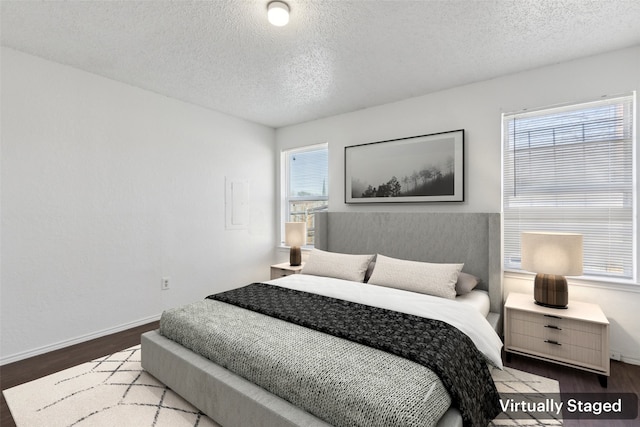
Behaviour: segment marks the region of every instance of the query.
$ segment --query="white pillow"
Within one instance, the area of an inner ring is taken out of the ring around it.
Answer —
[[[331,277],[341,279],[359,282],[363,282],[367,268],[374,255],[354,255],[328,252],[316,249],[313,249],[310,254],[302,270],[303,274]]]
[[[388,287],[452,299],[456,297],[456,283],[460,272],[464,264],[452,264],[430,263],[402,260],[388,257],[378,254],[374,270],[368,282],[370,284]]]

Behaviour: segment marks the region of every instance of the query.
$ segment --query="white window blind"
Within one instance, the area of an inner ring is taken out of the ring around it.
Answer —
[[[621,279],[635,279],[634,205],[634,119],[635,94],[610,98],[587,103],[513,114],[503,115],[503,148],[504,158],[503,185],[504,243],[505,269],[520,270],[520,234],[524,231],[555,231],[576,232],[584,234],[584,275]]]
[[[313,146],[284,151],[283,160],[285,179],[285,187],[283,191],[285,195],[285,203],[282,221],[282,230],[284,230],[284,221],[307,222],[307,245],[314,245],[315,223],[315,212],[326,209],[328,202],[328,149],[327,144]]]

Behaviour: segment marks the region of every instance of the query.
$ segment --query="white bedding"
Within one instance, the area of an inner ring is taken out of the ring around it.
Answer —
[[[301,274],[296,274],[264,282],[269,284],[303,291],[410,314],[443,321],[454,326],[470,337],[476,346],[493,365],[502,369],[501,353],[502,343],[499,337],[484,316],[471,303],[463,304],[456,301],[438,297],[368,284],[325,277]]]
[[[455,297],[455,301],[458,302],[470,305],[476,309],[485,317],[489,314],[490,310],[490,299],[487,291],[474,289],[470,292],[464,295],[460,295]]]

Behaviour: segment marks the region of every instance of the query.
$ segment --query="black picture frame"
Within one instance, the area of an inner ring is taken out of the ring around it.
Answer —
[[[414,203],[437,202],[464,202],[464,129],[458,130],[349,146],[345,147],[345,204],[369,203]]]

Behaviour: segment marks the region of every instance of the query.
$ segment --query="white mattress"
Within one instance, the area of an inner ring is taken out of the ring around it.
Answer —
[[[470,305],[475,308],[485,317],[489,314],[490,308],[490,299],[487,291],[474,289],[470,293],[456,297],[455,300],[462,303]]]

